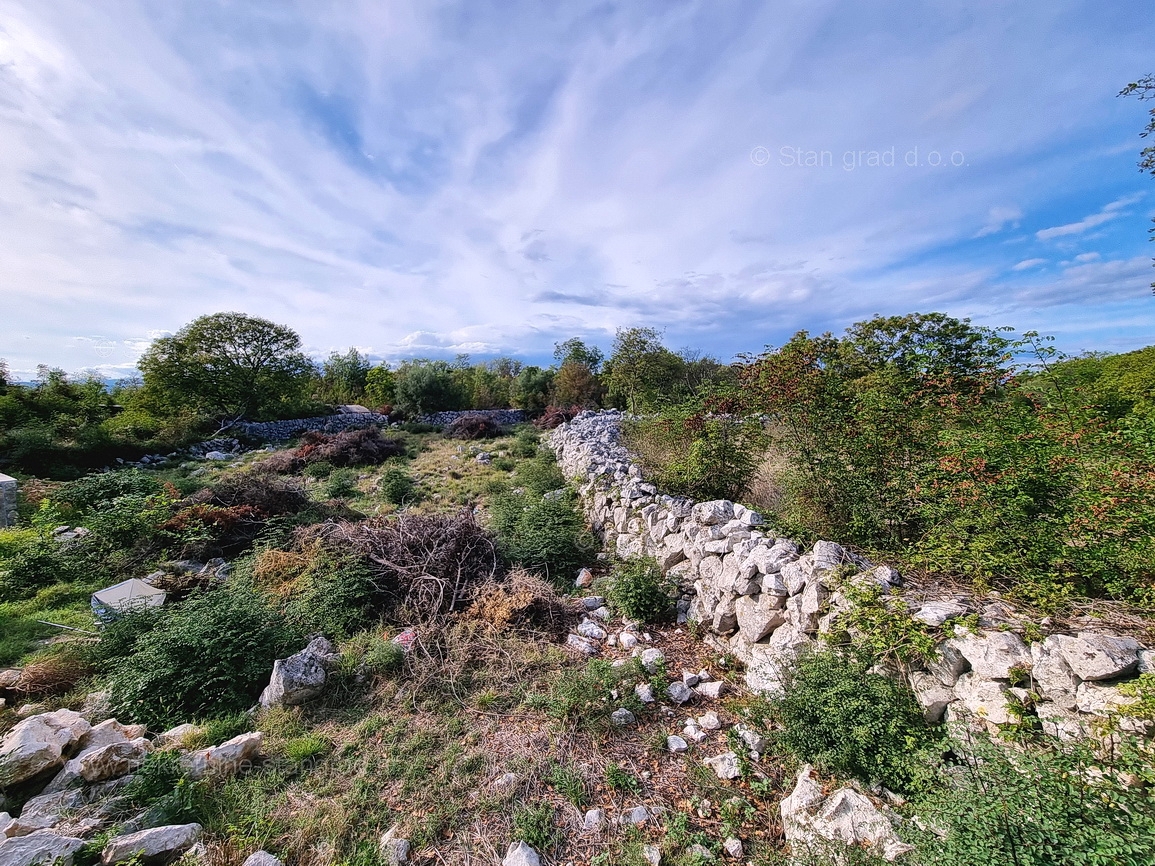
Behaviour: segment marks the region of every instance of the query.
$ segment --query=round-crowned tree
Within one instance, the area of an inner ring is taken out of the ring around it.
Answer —
[[[238,312],[225,312],[199,317],[173,335],[155,339],[138,363],[148,395],[159,405],[172,408],[191,408],[219,419],[266,419],[292,414],[305,400],[314,364],[301,350],[301,338],[291,328]]]

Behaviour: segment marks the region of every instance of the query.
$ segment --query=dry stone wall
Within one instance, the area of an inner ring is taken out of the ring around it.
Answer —
[[[1052,634],[1030,642],[1023,637],[1040,631],[1003,601],[954,595],[908,603],[901,593],[902,577],[893,567],[873,564],[831,541],[819,541],[807,550],[775,533],[760,514],[731,501],[698,502],[663,494],[647,481],[621,441],[622,413],[609,410],[583,413],[551,434],[550,443],[566,476],[577,481],[586,516],[608,551],[622,558],[652,556],[681,589],[679,619],[701,622],[711,643],[746,663],[748,686],[766,693],[780,692],[784,667],[800,652],[828,636],[845,635],[852,604],[846,593],[848,585],[874,585],[906,606],[912,618],[937,628],[956,618],[969,617],[977,628],[958,626],[938,645],[938,658],[906,673],[928,721],[962,720],[991,727],[1019,721],[1023,707],[1037,715],[1045,731],[1072,737],[1088,730],[1091,721],[1113,717],[1131,701],[1118,687],[1141,673],[1155,672],[1155,653],[1128,637],[1090,629],[1073,634]],[[1125,720],[1121,723],[1141,733],[1150,733],[1144,722]]]
[[[18,484],[17,480],[4,474],[0,474],[0,528],[15,526],[17,521],[17,498]]]

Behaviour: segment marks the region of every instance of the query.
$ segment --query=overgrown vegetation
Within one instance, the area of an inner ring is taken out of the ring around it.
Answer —
[[[157,731],[185,721],[250,708],[267,681],[273,660],[297,651],[303,635],[291,627],[282,614],[244,587],[208,591],[194,595],[180,605],[126,615],[109,626],[99,648],[108,671],[111,701],[122,718],[142,721]]]
[[[911,793],[925,783],[926,766],[934,759],[933,750],[939,738],[925,723],[920,709],[909,689],[899,681],[871,671],[873,660],[826,649],[803,654],[787,671],[782,695],[772,701],[773,718],[782,726],[774,735],[776,744],[791,754],[839,776],[855,778],[867,784],[878,783],[899,793]]]
[[[640,557],[615,563],[606,587],[606,597],[616,612],[634,621],[646,623],[663,621],[669,618],[673,608],[672,587],[653,558]]]

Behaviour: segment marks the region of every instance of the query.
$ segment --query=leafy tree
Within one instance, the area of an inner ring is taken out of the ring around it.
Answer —
[[[1122,96],[1136,96],[1140,101],[1155,100],[1155,75],[1147,75],[1135,82],[1129,84],[1117,95]],[[1155,175],[1155,145],[1149,145],[1141,151],[1138,166],[1141,171]],[[1146,138],[1155,133],[1155,106],[1149,110],[1149,123],[1140,136]],[[1155,228],[1148,231],[1153,235],[1152,240],[1155,241]],[[1155,281],[1151,287],[1155,292]]]
[[[364,396],[371,367],[367,357],[354,348],[350,348],[344,354],[333,352],[322,364],[317,395],[323,402],[339,404],[358,403]]]
[[[463,394],[454,369],[447,362],[422,359],[404,362],[396,372],[395,392],[397,405],[406,412],[417,415],[460,409],[464,407],[467,397]]]
[[[664,400],[687,397],[685,377],[685,360],[661,344],[661,333],[652,328],[635,327],[617,330],[611,355],[606,365],[605,376],[609,399],[613,404],[623,406],[634,412],[651,410]]]
[[[531,365],[522,368],[511,386],[511,406],[532,413],[539,413],[549,405],[551,392],[555,374],[549,370]]]
[[[646,475],[664,491],[680,494],[700,501],[716,499],[739,499],[748,489],[765,454],[767,439],[760,421],[745,416],[740,399],[734,394],[721,389],[705,398],[693,398],[680,404],[666,406],[654,414],[626,424],[623,431],[630,449],[638,456]]]
[[[555,344],[554,357],[559,365],[554,378],[552,404],[560,406],[579,406],[591,408],[599,405],[604,389],[597,375],[604,354],[595,346],[589,346],[579,338],[575,337]]]
[[[385,362],[369,369],[366,374],[365,398],[371,408],[379,408],[392,405],[396,399],[395,389],[396,383],[396,375]]]
[[[568,363],[576,363],[586,368],[592,373],[596,374],[604,358],[602,351],[595,346],[590,346],[576,336],[567,340],[556,343],[554,349],[554,358],[560,367]]]
[[[792,458],[794,475],[791,493],[796,508],[811,532],[826,533],[861,544],[893,543],[914,538],[919,531],[915,493],[937,463],[940,432],[980,413],[984,405],[997,398],[1008,373],[1001,365],[1008,342],[996,333],[938,313],[873,319],[852,325],[841,340],[827,334],[815,338],[800,331],[782,348],[768,351],[740,371],[744,394],[750,409],[769,415],[778,447]]]
[[[302,353],[300,337],[291,329],[264,319],[234,312],[205,315],[183,327],[175,335],[156,339],[138,362],[146,389],[157,403],[167,408],[189,407],[222,420],[281,417],[297,411],[303,402],[313,368],[312,362]]]
[[[554,379],[553,404],[560,406],[580,406],[586,408],[593,408],[599,405],[604,390],[598,376],[587,366],[577,361],[566,361],[557,371]]]

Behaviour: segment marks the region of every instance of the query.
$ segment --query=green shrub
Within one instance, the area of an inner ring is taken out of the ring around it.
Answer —
[[[605,775],[606,783],[610,789],[622,794],[639,795],[642,791],[642,785],[639,778],[615,763],[611,763],[606,766]]]
[[[320,479],[328,478],[334,470],[333,464],[328,461],[323,460],[307,464],[302,470],[301,474],[309,478]]]
[[[521,487],[530,492],[538,495],[542,495],[565,487],[566,483],[553,455],[544,453],[532,459],[524,461],[517,465],[513,479],[514,486]]]
[[[526,699],[527,706],[541,709],[554,718],[572,722],[583,727],[606,726],[614,709],[624,707],[636,712],[642,712],[642,705],[632,693],[632,687],[624,690],[624,694],[616,698],[614,692],[623,692],[622,684],[633,677],[634,671],[627,666],[614,668],[609,661],[593,659],[580,669],[563,669],[550,681],[548,691],[529,694]]]
[[[589,802],[589,792],[584,779],[580,772],[571,767],[558,763],[554,763],[546,775],[546,781],[576,807],[581,808]]]
[[[352,553],[339,553],[322,548],[299,579],[286,607],[286,615],[290,623],[301,633],[321,633],[335,640],[343,639],[368,626],[372,621],[374,608],[380,598],[373,573],[362,558]]]
[[[645,475],[664,491],[687,496],[695,500],[739,499],[748,488],[763,457],[767,442],[760,422],[741,417],[737,403],[729,398],[716,396],[703,400],[697,399],[678,406],[663,409],[655,415],[627,422],[623,431],[626,444],[638,456]]]
[[[499,471],[506,472],[513,472],[517,467],[517,461],[510,457],[502,456],[493,459],[491,463],[492,468]]]
[[[366,653],[362,662],[366,670],[374,674],[385,676],[395,675],[403,669],[405,658],[405,650],[399,645],[391,640],[379,639],[373,642]]]
[[[827,649],[804,653],[784,673],[784,693],[771,701],[772,712],[782,729],[773,733],[778,745],[796,757],[837,775],[854,777],[868,784],[879,783],[896,792],[911,792],[923,782],[927,750],[932,750],[937,740],[935,732],[925,724],[919,707],[907,685],[870,671],[873,661]]]
[[[560,835],[554,824],[554,809],[550,804],[545,802],[534,805],[521,805],[514,812],[512,822],[512,838],[524,841],[537,851],[544,852],[554,848]]]
[[[514,441],[509,448],[510,455],[516,458],[533,458],[538,454],[540,443],[540,435],[532,427],[524,426],[518,430]]]
[[[325,754],[332,748],[332,744],[327,738],[315,733],[311,733],[291,739],[284,744],[284,751],[287,758],[296,763],[304,763]]]
[[[163,608],[153,615],[125,617],[113,643],[131,649],[127,655],[112,658],[107,647],[100,648],[109,674],[110,698],[121,719],[134,719],[159,729],[195,718],[212,717],[249,708],[267,683],[273,661],[299,649],[302,639],[262,598],[240,585],[193,595],[181,605]]]
[[[201,724],[201,734],[200,739],[204,746],[217,746],[241,734],[253,730],[251,717],[245,712],[237,712],[213,718]]]
[[[641,622],[653,623],[668,619],[673,607],[673,600],[670,593],[671,584],[662,574],[657,562],[653,558],[645,557],[632,559],[616,563],[611,574],[606,592],[606,596],[614,610],[626,617]]]
[[[342,498],[357,494],[356,486],[358,478],[357,470],[346,468],[334,470],[328,477],[325,488],[327,495],[331,498]]]
[[[390,467],[381,476],[378,482],[378,489],[387,501],[396,505],[403,505],[415,501],[417,497],[414,483],[408,472],[400,467]]]
[[[81,558],[72,555],[60,545],[46,538],[36,537],[21,544],[0,561],[0,602],[26,599],[33,596],[41,589],[59,583],[68,583],[82,580],[88,576]]]
[[[1092,742],[1069,743],[1047,738],[1026,748],[1012,748],[985,738],[951,744],[956,763],[943,766],[940,786],[915,804],[925,826],[945,831],[944,837],[909,826],[908,832],[918,849],[916,861],[925,866],[969,866],[982,863],[1014,863],[1023,866],[1050,866],[1060,864],[1095,866],[1149,866],[1155,846],[1155,774],[1148,754],[1127,743],[1109,753],[1097,752]]]
[[[162,485],[156,474],[138,469],[126,469],[90,474],[61,486],[54,496],[55,500],[70,507],[78,514],[82,515],[124,496],[146,497],[162,492]]]
[[[541,572],[556,582],[568,584],[568,575],[591,558],[597,547],[586,530],[584,519],[576,507],[572,493],[562,496],[547,498],[528,493],[514,493],[496,494],[490,504],[490,525],[497,537],[499,551],[508,562]]]
[[[158,750],[149,754],[120,793],[125,803],[138,809],[144,808],[149,821],[155,826],[185,823],[197,820],[203,787],[190,781],[185,777],[180,753],[174,750]]]

